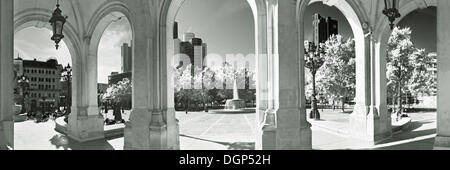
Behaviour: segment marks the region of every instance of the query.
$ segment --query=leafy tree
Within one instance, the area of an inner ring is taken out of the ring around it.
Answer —
[[[101,98],[103,103],[108,103],[113,109],[113,113],[116,121],[123,121],[121,113],[122,102],[125,101],[125,98],[131,96],[132,90],[132,84],[130,80],[126,78],[116,84],[111,85],[107,90],[108,91],[104,94],[103,94]]]
[[[436,53],[432,53],[426,54],[425,49],[418,49],[413,56],[415,63],[414,70],[410,81],[407,88],[412,95],[416,97],[421,96],[429,96],[433,95],[437,93],[437,74],[431,70],[432,66],[430,64],[436,60]]]
[[[354,41],[350,39],[346,40],[340,35],[333,35],[325,42],[324,47],[324,66],[317,71],[316,78],[317,86],[316,84],[317,91],[319,91],[321,97],[328,99],[334,102],[337,101],[341,101],[342,106],[341,108],[344,113],[345,106],[346,101],[355,97],[356,79],[355,66],[355,47]],[[310,74],[306,74],[306,92],[307,96],[312,95],[312,79]]]
[[[398,117],[401,117],[403,111],[403,107],[404,99],[403,95],[413,92],[420,92],[420,90],[424,84],[422,80],[424,79],[423,75],[419,75],[426,70],[425,65],[427,61],[426,56],[424,50],[418,50],[415,46],[411,39],[412,30],[408,27],[404,28],[400,28],[396,27],[393,31],[391,36],[388,42],[388,50],[387,63],[388,95],[392,97],[393,104],[395,109],[395,99],[397,99],[398,106],[395,111]]]
[[[346,40],[340,35],[336,35],[331,37],[325,44],[325,66],[321,69],[319,79],[322,85],[322,89],[328,97],[334,100],[340,100],[342,105],[341,110],[342,108],[343,113],[345,108],[344,106],[348,99],[353,99],[355,96],[356,81],[355,62],[355,46],[354,41],[350,39]]]
[[[182,69],[175,69],[174,74],[175,72],[175,84],[174,82],[175,90],[176,94],[175,95],[176,100],[177,98],[177,103],[184,103],[184,106],[187,114],[189,107],[189,96],[191,92],[193,85],[192,66],[191,64]]]
[[[203,69],[197,67],[196,69],[195,67],[194,83],[195,89],[201,89],[200,96],[201,94],[202,102],[203,106],[205,111],[208,111],[207,107],[207,103],[211,100],[208,94],[208,91],[213,88],[214,82],[214,78],[215,72],[214,74],[213,70],[208,67],[203,67]]]

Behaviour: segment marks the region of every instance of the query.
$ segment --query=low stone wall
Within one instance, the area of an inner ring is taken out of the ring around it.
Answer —
[[[104,132],[105,138],[109,138],[120,137],[124,136],[124,132],[125,126],[124,124],[118,124],[114,125],[104,126]],[[56,131],[62,134],[67,135],[68,131],[67,130],[67,124],[64,120],[64,117],[61,117],[55,120],[55,131]]]

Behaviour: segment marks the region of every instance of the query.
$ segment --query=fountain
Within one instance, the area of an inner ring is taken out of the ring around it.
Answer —
[[[227,100],[225,106],[223,110],[212,110],[209,112],[216,113],[238,113],[236,114],[243,113],[255,113],[256,111],[257,110],[253,109],[246,108],[246,103],[244,100],[240,99],[239,98],[238,90],[237,85],[236,79],[234,79],[233,98],[234,99],[231,99]]]
[[[233,99],[227,100],[225,106],[225,110],[238,111],[245,111],[246,106],[246,102],[244,100],[240,99],[239,98],[238,90],[237,85],[236,79],[234,79],[233,95]]]

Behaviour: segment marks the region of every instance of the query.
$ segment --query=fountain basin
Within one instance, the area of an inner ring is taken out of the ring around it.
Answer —
[[[246,102],[244,100],[240,99],[233,99],[231,100],[227,100],[225,106],[224,110],[240,110],[246,108]]]

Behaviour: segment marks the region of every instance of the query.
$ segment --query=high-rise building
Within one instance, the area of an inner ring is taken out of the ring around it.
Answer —
[[[173,39],[179,39],[178,30],[178,22],[174,22],[173,31]]]
[[[338,21],[336,20],[334,20],[330,17],[328,17],[327,20],[327,25],[328,37],[332,36],[333,35],[337,35],[338,33]]]
[[[328,39],[330,36],[339,34],[338,33],[338,21],[336,20],[334,20],[330,17],[326,18],[326,19],[316,13],[316,14],[313,15],[313,42],[316,44],[325,43]]]
[[[326,19],[322,17],[318,14],[314,14],[313,17],[313,41],[315,44],[324,43],[328,39],[327,30],[327,26]]]
[[[203,66],[206,66],[208,62],[207,59],[207,53],[208,55],[207,50],[207,44],[206,43],[202,43],[202,47],[203,61]]]
[[[132,72],[132,47],[130,46],[126,43],[124,43],[121,49],[122,65],[121,69],[122,73]]]
[[[194,33],[193,33],[188,32],[183,34],[183,41],[181,41],[177,38],[178,39],[174,39],[174,63],[175,67],[179,69],[183,69],[190,64],[191,64],[195,67],[197,67],[201,68],[207,64],[206,62],[207,50],[207,44],[203,42],[204,41],[200,38],[196,38]]]
[[[26,90],[28,103],[25,103],[25,107],[26,111],[37,111],[38,108],[49,110],[50,109],[59,107],[60,102],[61,82],[61,75],[63,67],[58,62],[56,59],[50,59],[45,62],[41,61],[33,60],[25,60],[18,58],[14,60],[16,77],[23,76],[29,80],[29,86]],[[16,88],[19,88],[17,83]]]
[[[183,68],[190,64],[193,64],[194,60],[194,46],[189,42],[181,42],[180,45],[180,54],[183,54],[176,57],[179,57],[179,61],[183,62]]]
[[[192,44],[194,47],[194,64],[193,62],[194,67],[202,68],[203,66],[203,57],[204,59],[203,50],[203,43],[202,39],[198,38],[193,38],[192,40]]]

